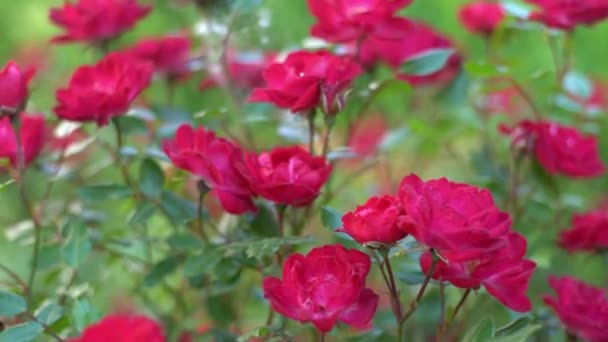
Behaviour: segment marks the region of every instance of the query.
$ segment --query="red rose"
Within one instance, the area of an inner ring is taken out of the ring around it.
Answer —
[[[94,121],[99,126],[107,125],[111,118],[125,114],[133,100],[149,85],[153,70],[152,66],[148,63],[143,63],[123,54],[111,53],[95,65],[80,66],[71,77],[68,87],[57,91],[56,96],[59,104],[53,109],[58,117],[66,120],[84,122]]]
[[[556,293],[558,297],[543,296],[544,303],[552,308],[568,332],[584,340],[592,342],[605,342],[608,335],[608,302],[606,289],[594,287],[571,277],[551,277],[547,280]]]
[[[406,19],[393,16],[395,12],[411,3],[412,0],[308,0],[308,5],[312,14],[318,21],[311,27],[311,35],[332,42],[339,43],[353,41],[371,35],[386,39],[398,38],[401,33],[409,28],[409,23]]]
[[[460,21],[466,29],[472,33],[477,34],[490,35],[505,17],[505,11],[499,3],[480,1],[476,1],[462,6],[459,12],[459,17]]]
[[[297,206],[305,206],[311,203],[319,194],[321,188],[327,180],[332,168],[323,157],[310,155],[306,150],[298,146],[291,147],[276,147],[272,151],[259,154],[249,154],[245,160],[251,186],[257,194],[278,204]]]
[[[264,72],[264,78],[266,82],[266,88],[255,88],[249,99],[250,102],[270,102],[281,108],[289,109],[294,113],[308,111],[318,106],[327,114],[334,114],[342,108],[344,103],[344,93],[350,85],[351,81],[361,73],[361,68],[348,57],[334,55],[326,51],[309,52],[305,51],[299,51],[289,54],[284,62],[271,64]]]
[[[170,80],[174,80],[185,77],[190,73],[189,64],[191,45],[188,38],[180,36],[171,36],[169,37],[141,39],[135,46],[124,52],[129,54],[138,60],[149,62],[153,65],[156,72],[162,74]]]
[[[565,30],[572,30],[578,25],[585,25],[589,26],[600,22],[608,17],[608,1],[604,0],[589,0],[585,1],[573,0],[525,0],[540,7],[538,11],[532,12],[529,17],[532,20],[539,21],[550,27]]]
[[[29,69],[23,70],[14,61],[9,61],[0,72],[0,112],[4,109],[13,111],[22,109],[28,96],[28,84],[34,74],[34,69]]]
[[[273,310],[287,317],[303,323],[310,322],[321,332],[329,332],[338,320],[357,329],[365,329],[370,327],[370,323],[376,310],[379,297],[370,289],[365,287],[366,276],[369,272],[371,264],[370,256],[354,249],[349,250],[339,245],[328,245],[312,249],[306,256],[297,253],[289,256],[283,266],[283,280],[273,277],[266,277],[263,282],[264,297],[269,300]]]
[[[475,259],[464,262],[453,262],[445,263],[442,259],[438,261],[432,277],[437,280],[449,282],[457,287],[469,289],[477,289],[484,286],[488,293],[497,299],[506,306],[515,311],[522,312],[527,312],[531,310],[531,303],[526,294],[529,281],[536,266],[534,262],[524,258],[527,247],[526,239],[519,234],[512,232],[504,235],[504,246],[498,250],[487,253]],[[432,261],[432,256],[430,252],[425,252],[420,259],[421,268],[425,274],[429,271]]]
[[[393,244],[407,236],[408,233],[398,227],[397,222],[404,212],[397,198],[386,195],[382,197],[372,197],[363,205],[357,206],[356,211],[346,213],[342,218],[343,227],[338,230],[348,234],[361,244],[372,243],[379,243],[389,245]]]
[[[593,136],[585,136],[575,128],[561,125],[555,122],[543,121],[536,122],[526,120],[519,123],[512,129],[501,127],[503,133],[511,135],[513,146],[529,148],[546,171],[551,174],[562,174],[573,177],[582,178],[596,177],[604,173],[605,167],[599,156],[597,137]]]
[[[20,113],[20,125],[19,132],[23,161],[23,166],[28,166],[40,153],[44,145],[45,139],[45,121],[43,115],[31,115],[24,113]],[[8,116],[5,116],[0,119],[0,158],[8,158],[12,167],[16,168],[18,159],[17,140],[14,129]]]
[[[163,342],[167,341],[162,327],[156,322],[142,315],[120,314],[106,316],[100,321],[86,328],[83,332],[81,336],[70,340],[70,342],[140,342],[144,341],[149,342]]]
[[[216,137],[213,131],[208,131],[203,127],[199,127],[195,130],[192,126],[185,124],[179,127],[173,140],[167,140],[163,142],[163,149],[165,153],[176,167],[183,169],[204,180],[207,186],[213,189],[224,209],[228,212],[234,214],[242,214],[247,211],[255,212],[256,208],[251,198],[254,194],[245,178],[241,173],[243,166],[243,153],[238,146],[222,138]]]
[[[456,75],[460,67],[461,59],[457,54],[453,54],[442,69],[432,74],[423,76],[417,76],[404,74],[399,71],[400,66],[409,59],[434,49],[438,49],[453,48],[453,45],[449,39],[438,33],[425,24],[417,22],[409,30],[398,39],[388,40],[371,37],[363,41],[360,48],[360,60],[364,65],[369,67],[378,62],[383,62],[387,64],[395,70],[399,78],[408,82],[414,85],[428,85],[448,82]]]
[[[354,121],[349,131],[349,136],[347,145],[358,157],[366,157],[372,155],[377,151],[380,144],[388,132],[388,129],[386,121],[382,115],[370,115]]]
[[[484,254],[497,250],[505,245],[504,236],[511,230],[511,220],[508,213],[502,212],[495,206],[491,193],[487,189],[482,189],[466,184],[452,182],[444,178],[424,182],[418,176],[411,174],[402,180],[399,191],[399,197],[406,214],[401,220],[400,226],[421,244],[436,250],[441,256],[450,262],[457,261],[466,261],[480,258]]]
[[[153,6],[142,6],[138,4],[136,0],[78,0],[75,4],[66,1],[62,8],[55,8],[51,9],[49,17],[53,23],[63,28],[66,32],[62,35],[56,36],[52,41],[58,43],[62,43],[78,41],[97,43],[107,41],[131,29],[137,21],[146,16],[151,10]]]
[[[578,251],[583,251],[600,252],[608,249],[608,208],[604,208],[598,210],[582,214],[577,214],[572,217],[572,227],[568,230],[563,231],[560,235],[559,245],[571,252]]]

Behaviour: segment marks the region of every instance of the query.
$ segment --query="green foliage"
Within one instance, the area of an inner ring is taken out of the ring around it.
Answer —
[[[401,65],[400,70],[402,72],[409,75],[424,76],[432,74],[442,69],[446,64],[448,60],[454,53],[453,49],[434,49],[422,53],[408,60]]]
[[[13,316],[21,313],[27,310],[27,306],[25,300],[20,296],[13,293],[0,290],[0,315],[7,316]]]

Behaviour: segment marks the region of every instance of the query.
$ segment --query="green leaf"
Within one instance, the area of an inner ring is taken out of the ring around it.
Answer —
[[[118,121],[120,126],[121,132],[124,135],[136,134],[141,133],[148,133],[148,128],[145,121],[143,115],[124,115],[122,116],[116,117],[113,119]]]
[[[37,320],[41,322],[47,326],[51,325],[61,318],[63,315],[63,308],[56,303],[52,302],[48,302],[42,306],[35,312],[35,316]]]
[[[326,207],[321,207],[321,221],[324,227],[332,231],[332,232],[341,227],[342,227],[342,214],[334,208]]]
[[[181,225],[191,221],[195,219],[197,215],[196,206],[191,202],[185,199],[184,199],[173,193],[168,191],[163,191],[161,199],[161,206],[165,214],[167,215],[171,222],[177,225]]]
[[[71,267],[76,268],[83,262],[92,249],[86,226],[80,220],[72,220],[67,223],[65,228],[69,233],[68,237],[61,251],[62,256],[65,262]]]
[[[12,293],[0,290],[0,316],[13,316],[21,313],[26,311],[27,307],[26,301],[20,296]]]
[[[179,258],[176,256],[171,256],[156,264],[144,279],[143,284],[144,286],[149,287],[153,286],[157,284],[162,281],[165,277],[174,272],[175,272],[179,264]]]
[[[170,236],[167,241],[172,247],[180,251],[201,251],[204,247],[203,241],[198,237],[190,233],[181,233],[183,234],[178,234]]]
[[[466,72],[461,69],[455,77],[451,80],[449,84],[442,89],[437,95],[437,100],[443,104],[449,106],[461,106],[465,104],[467,100],[467,96],[471,82]]]
[[[570,71],[564,77],[562,85],[565,90],[569,93],[579,98],[584,99],[588,99],[591,95],[593,90],[593,86],[591,81],[587,77],[580,73]]]
[[[493,77],[501,75],[508,73],[508,68],[487,63],[488,62],[482,62],[471,61],[464,63],[464,69],[470,76],[485,78],[489,77]]]
[[[139,185],[142,192],[145,196],[152,198],[158,198],[162,193],[163,187],[165,180],[164,174],[161,168],[154,160],[147,158],[142,161],[140,169],[139,177]]]
[[[526,328],[532,321],[532,318],[528,316],[522,317],[515,320],[502,327],[498,328],[494,333],[494,337],[500,337],[510,335],[515,333],[522,329]]]
[[[278,231],[278,225],[275,217],[274,212],[270,206],[262,204],[258,206],[258,212],[251,222],[250,227],[253,233],[257,235],[265,237],[269,237],[276,236]]]
[[[530,317],[523,317],[509,323],[509,324],[496,330],[494,334],[495,338],[494,337],[493,341],[504,342],[524,342],[538,330],[542,327],[538,324],[531,324],[532,320]]]
[[[149,202],[139,202],[136,208],[129,220],[129,224],[134,225],[146,224],[149,219],[153,216],[156,211],[157,207],[155,203]]]
[[[22,324],[14,325],[9,327],[4,331],[0,335],[0,342],[24,342],[31,341],[44,331],[44,327],[40,323],[36,322],[27,322]]]
[[[419,285],[423,283],[425,278],[425,275],[419,270],[411,270],[409,271],[405,271],[397,272],[397,278],[403,282],[409,285]]]
[[[218,295],[220,296],[207,296],[205,306],[214,323],[217,323],[221,326],[226,326],[234,322],[236,318],[236,315],[234,307],[231,304],[230,296]]]
[[[130,188],[124,185],[116,184],[103,184],[101,185],[95,185],[82,187],[77,190],[78,195],[83,199],[90,202],[99,202],[111,199],[119,199],[128,197],[132,195]]]
[[[233,10],[236,11],[241,12],[245,12],[252,11],[256,9],[262,4],[262,0],[235,0],[233,4]]]
[[[9,179],[11,180],[8,180],[2,183],[0,183],[0,191],[4,191],[7,187],[13,183],[14,183],[14,179]]]
[[[99,319],[99,314],[97,311],[90,303],[87,299],[77,299],[74,304],[72,311],[73,323],[78,331],[82,331],[86,327],[95,322]]]
[[[258,240],[238,242],[223,247],[227,250],[228,254],[232,254],[244,251],[249,258],[260,258],[274,255],[283,245],[295,245],[314,242],[314,239],[310,237],[288,237],[280,238],[277,237],[273,238],[269,238]]]
[[[267,336],[268,335],[272,332],[272,327],[268,326],[262,326],[264,327],[259,327],[252,330],[240,336],[237,340],[237,342],[245,342],[249,341],[254,338],[258,338]]]
[[[400,70],[403,74],[418,76],[424,76],[432,74],[442,69],[446,64],[448,60],[453,53],[453,49],[432,49],[417,55],[407,60],[401,65]]]
[[[462,342],[487,342],[492,340],[494,328],[493,323],[491,319],[485,319],[470,330],[466,334],[462,340]]]

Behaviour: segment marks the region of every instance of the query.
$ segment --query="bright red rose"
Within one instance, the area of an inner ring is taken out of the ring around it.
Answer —
[[[559,245],[571,252],[578,251],[585,251],[598,252],[608,250],[608,208],[604,208],[582,214],[577,214],[572,217],[572,225],[570,229],[561,232],[559,240]]]
[[[446,263],[442,260],[438,260],[432,278],[442,281],[446,281],[457,287],[475,290],[483,286],[489,294],[514,311],[527,312],[531,310],[531,303],[526,294],[529,281],[536,266],[534,262],[524,258],[527,247],[527,243],[524,237],[517,233],[511,232],[503,237],[505,243],[502,248],[482,255],[478,258],[464,262],[452,262]],[[432,261],[432,256],[430,252],[425,252],[421,257],[420,262],[423,272],[428,274]]]
[[[332,42],[339,43],[353,41],[371,35],[381,39],[391,39],[398,38],[408,29],[410,25],[408,20],[394,16],[395,12],[411,3],[411,0],[308,0],[308,5],[312,14],[318,21],[311,27],[311,35]]]
[[[596,177],[604,173],[605,167],[599,156],[597,137],[589,135],[584,135],[575,128],[562,125],[554,122],[544,121],[537,122],[526,120],[519,123],[513,128],[501,127],[502,132],[511,136],[513,146],[527,148],[533,152],[536,158],[546,171],[551,174],[563,174],[571,177],[582,178]]]
[[[508,213],[502,212],[495,206],[491,193],[486,189],[482,189],[466,184],[452,182],[444,178],[424,182],[418,176],[411,174],[402,180],[399,191],[399,197],[406,213],[399,225],[414,237],[419,243],[435,250],[448,262],[473,260],[479,258],[483,255],[497,250],[505,245],[504,236],[511,230],[511,220]]]
[[[163,142],[163,149],[165,153],[176,167],[186,170],[203,180],[209,188],[213,189],[224,209],[228,212],[234,214],[242,214],[248,211],[256,213],[256,208],[252,200],[254,194],[247,181],[241,172],[243,168],[243,152],[238,146],[222,138],[217,137],[213,131],[207,130],[203,127],[199,127],[195,130],[192,126],[185,124],[179,127],[173,140],[167,140]]]
[[[311,203],[319,194],[321,188],[327,180],[332,168],[323,157],[310,155],[308,151],[298,146],[290,147],[276,147],[272,151],[259,154],[248,154],[245,161],[251,186],[258,195],[278,204],[297,206],[305,206]]]
[[[382,197],[371,197],[365,204],[357,206],[355,211],[346,213],[342,218],[342,223],[343,227],[338,230],[346,233],[352,237],[360,244],[375,243],[380,243],[386,245],[391,245],[407,236],[407,232],[399,228],[397,224],[398,220],[404,213],[403,209],[397,198],[386,195]]]
[[[572,30],[578,25],[593,25],[607,18],[608,18],[608,1],[604,0],[588,0],[584,1],[576,0],[525,0],[538,6],[539,10],[531,13],[529,19],[539,21],[552,28],[567,30]]]
[[[465,28],[472,33],[477,34],[489,35],[492,33],[505,17],[505,12],[501,5],[498,3],[482,1],[477,1],[465,5],[460,8],[459,15],[460,21]]]
[[[146,16],[151,10],[153,6],[143,6],[138,4],[136,0],[79,0],[75,3],[66,2],[63,7],[51,9],[49,17],[52,22],[66,30],[64,34],[55,37],[52,41],[56,43],[62,43],[80,41],[84,42],[99,43],[107,41],[118,36],[134,27],[137,21]]]
[[[83,332],[81,336],[70,340],[70,342],[106,342],[110,341],[115,342],[163,342],[167,341],[163,329],[158,323],[143,315],[121,314],[107,315],[100,321],[86,328]]]
[[[377,151],[380,144],[388,132],[388,129],[386,121],[382,115],[369,115],[354,121],[349,131],[349,136],[347,146],[359,157],[366,157],[373,154]]]
[[[40,153],[44,145],[46,132],[45,125],[45,121],[43,115],[33,115],[22,113],[20,115],[20,123],[19,134],[21,149],[23,160],[23,166],[28,166]],[[17,168],[18,155],[17,140],[14,129],[8,116],[5,116],[0,119],[0,158],[8,158],[11,166]]]
[[[112,118],[126,113],[133,100],[149,85],[152,76],[153,68],[149,63],[143,63],[123,54],[111,53],[95,65],[88,65],[79,67],[72,76],[67,88],[59,89],[56,94],[58,105],[53,109],[58,117],[66,120],[82,122],[96,122],[98,126],[107,125]]]
[[[544,303],[552,308],[568,332],[586,341],[595,342],[606,342],[608,335],[608,302],[606,289],[594,287],[571,277],[551,277],[547,280],[556,293],[558,297],[543,296]]]
[[[29,69],[23,70],[14,61],[9,61],[0,72],[0,112],[3,110],[9,110],[13,111],[22,109],[28,96],[28,85],[34,74],[34,69]]]
[[[344,94],[353,79],[361,73],[361,68],[348,57],[334,55],[326,51],[311,52],[307,51],[297,51],[288,55],[285,61],[281,63],[274,63],[267,67],[264,73],[266,88],[255,88],[249,99],[250,102],[270,102],[281,108],[289,109],[294,113],[309,111],[318,106],[327,114],[336,114],[344,105]]]
[[[129,54],[138,60],[149,62],[154,66],[155,71],[163,75],[170,80],[175,80],[183,78],[190,73],[189,67],[191,44],[187,37],[179,36],[170,36],[159,38],[149,38],[140,40],[135,46],[124,52]]]
[[[417,76],[404,74],[399,71],[400,66],[409,59],[434,49],[440,49],[453,48],[451,41],[425,24],[419,22],[414,24],[410,30],[398,39],[390,40],[379,39],[374,37],[370,37],[362,42],[360,49],[360,60],[367,68],[379,62],[384,62],[394,69],[397,74],[398,78],[419,86],[445,83],[454,78],[460,68],[461,60],[457,54],[453,54],[442,69],[432,74],[423,76]]]
[[[357,329],[368,329],[377,307],[379,297],[370,289],[365,287],[366,276],[369,272],[371,264],[370,256],[354,249],[346,249],[339,245],[329,245],[312,249],[306,256],[296,253],[289,256],[283,266],[283,280],[273,277],[266,277],[263,282],[264,296],[268,300],[275,311],[287,317],[303,323],[310,322],[321,332],[329,332],[338,320]]]

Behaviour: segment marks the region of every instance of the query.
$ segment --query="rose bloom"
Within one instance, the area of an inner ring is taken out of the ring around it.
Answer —
[[[179,36],[169,36],[167,37],[142,39],[131,48],[125,51],[126,54],[129,54],[138,60],[149,62],[154,66],[155,71],[167,78],[170,82],[187,77],[190,73],[189,67],[191,44],[187,37]]]
[[[27,166],[31,164],[40,153],[42,151],[46,137],[45,121],[43,115],[33,115],[22,113],[20,115],[20,122],[19,133],[23,166]],[[0,159],[7,158],[13,168],[18,168],[18,149],[17,138],[9,116],[0,117]]]
[[[608,302],[606,289],[595,287],[571,277],[555,277],[551,276],[548,280],[549,284],[556,293],[557,297],[551,297],[547,295],[543,297],[544,302],[553,309],[567,331],[583,340],[593,342],[605,342],[608,335]]]
[[[308,151],[298,146],[290,147],[277,147],[269,152],[264,152],[258,155],[251,153],[246,156],[245,162],[251,187],[260,196],[277,204],[296,206],[305,206],[309,204],[319,195],[321,188],[326,182],[330,174],[332,167],[323,157],[310,155]]]
[[[421,244],[433,249],[449,262],[474,260],[479,258],[483,255],[497,250],[505,245],[504,236],[511,230],[511,220],[508,213],[500,211],[495,205],[490,190],[482,189],[467,184],[452,182],[444,178],[427,181],[422,181],[418,176],[411,174],[402,180],[399,190],[399,197],[406,214],[401,220],[400,225],[406,232],[410,234]]]
[[[143,6],[138,4],[136,0],[77,0],[75,4],[66,1],[63,7],[51,9],[49,17],[52,22],[66,30],[64,34],[55,37],[52,41],[56,43],[79,42],[101,43],[112,39],[133,28],[137,21],[146,16],[151,10],[153,6]]]
[[[402,64],[412,58],[434,49],[440,49],[453,48],[451,41],[425,24],[418,22],[413,24],[412,28],[402,35],[400,39],[388,40],[379,39],[371,37],[363,41],[360,48],[360,59],[363,65],[369,68],[379,62],[384,62],[394,69],[397,74],[397,77],[416,86],[439,84],[446,83],[455,77],[461,65],[461,59],[457,54],[453,54],[442,69],[429,75],[419,76],[404,74],[398,71]]]
[[[115,342],[163,342],[167,341],[163,329],[158,323],[143,315],[123,314],[116,314],[106,316],[100,321],[86,328],[83,332],[80,337],[70,339],[69,342],[106,342],[110,341]]]
[[[153,70],[151,64],[138,61],[127,55],[116,53],[111,53],[95,65],[87,65],[79,67],[72,76],[67,88],[59,89],[56,94],[58,105],[53,109],[59,118],[72,121],[85,122],[96,122],[98,126],[106,126],[113,117],[124,115],[135,98],[149,85]]]
[[[602,21],[608,17],[608,1],[604,0],[588,0],[584,1],[576,0],[525,0],[528,2],[536,5],[540,8],[536,11],[531,13],[529,17],[532,20],[541,22],[547,26],[552,28],[564,30],[572,30],[578,25],[583,25],[590,26]]]
[[[529,282],[536,265],[533,261],[524,258],[527,247],[527,243],[524,237],[517,233],[511,232],[502,237],[505,243],[500,249],[484,254],[473,260],[462,262],[451,262],[447,263],[438,259],[432,278],[441,281],[446,281],[457,287],[476,290],[483,286],[489,294],[511,309],[518,312],[528,312],[533,308],[526,294]],[[422,255],[420,260],[421,268],[426,275],[429,271],[432,263],[432,253],[427,251]]]
[[[248,211],[256,213],[256,208],[252,200],[253,192],[246,178],[242,175],[243,163],[243,152],[238,146],[222,138],[216,136],[214,132],[201,127],[194,129],[191,125],[183,124],[177,130],[174,139],[163,141],[163,150],[168,157],[176,167],[185,170],[202,179],[208,187],[212,189],[225,210],[232,214],[242,214]]]
[[[9,61],[0,72],[0,113],[4,110],[9,110],[13,111],[23,107],[27,99],[29,91],[28,88],[29,83],[35,72],[33,68],[27,69],[22,69],[13,61]]]
[[[360,244],[376,244],[391,245],[407,236],[407,232],[399,228],[397,224],[400,217],[405,214],[398,199],[391,196],[386,195],[382,197],[371,197],[365,204],[357,206],[356,210],[345,214],[342,218],[342,223],[343,227],[337,230],[348,234]]]
[[[512,128],[500,127],[502,132],[511,136],[513,146],[526,148],[530,149],[543,168],[550,174],[561,174],[577,178],[587,178],[601,176],[606,169],[600,158],[597,137],[589,135],[584,135],[575,128],[562,125],[554,122],[544,121],[539,122],[524,120]]]
[[[460,8],[459,15],[460,23],[470,32],[474,34],[490,35],[492,33],[505,17],[505,12],[501,5],[497,3],[482,1],[477,1],[465,5]]]
[[[394,16],[395,12],[409,5],[412,0],[308,0],[308,5],[312,15],[318,20],[311,28],[311,35],[335,43],[340,43],[357,40],[370,35],[383,39],[391,39],[398,38],[410,25],[408,20]]]
[[[600,252],[608,249],[608,208],[602,208],[597,210],[582,214],[573,215],[571,228],[561,232],[559,240],[559,245],[571,252],[580,251]]]
[[[273,310],[287,317],[303,323],[310,322],[321,332],[329,332],[338,321],[358,329],[368,329],[377,307],[379,297],[370,289],[365,287],[366,278],[369,272],[371,264],[370,256],[355,249],[346,249],[339,245],[328,245],[312,249],[306,256],[296,253],[290,255],[283,265],[282,280],[275,277],[266,277],[263,282],[264,297],[269,301]]]
[[[326,51],[311,52],[307,51],[296,51],[288,55],[284,62],[272,64],[266,68],[263,75],[266,82],[266,87],[255,89],[249,98],[249,102],[269,102],[281,108],[288,109],[294,113],[310,111],[319,105],[326,114],[334,114],[344,106],[344,94],[353,79],[361,73],[361,68],[348,57],[334,55]]]
[[[378,149],[384,138],[388,132],[388,126],[384,117],[378,114],[374,114],[366,116],[354,121],[350,127],[347,145],[358,157],[366,157],[374,154]]]

